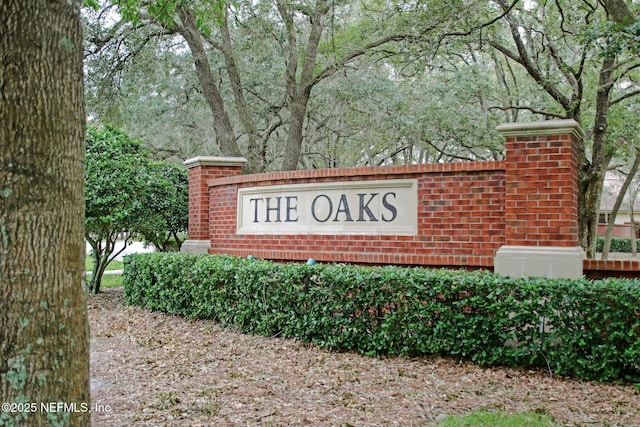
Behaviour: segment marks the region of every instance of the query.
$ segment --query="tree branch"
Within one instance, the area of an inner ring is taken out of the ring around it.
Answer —
[[[414,37],[410,35],[397,35],[388,36],[370,43],[360,49],[346,54],[335,63],[321,71],[311,82],[311,86],[314,86],[326,78],[329,77],[339,70],[343,68],[346,64],[354,59],[369,53],[375,48],[394,41],[400,41],[412,38]]]
[[[640,89],[636,89],[636,90],[629,92],[626,93],[610,101],[609,104],[611,106],[619,103],[627,99],[631,98],[635,96],[640,95]]]
[[[567,117],[566,115],[540,110],[535,109],[530,107],[510,106],[493,106],[487,108],[490,110],[497,110],[506,111],[513,110],[524,111],[528,111],[534,114],[542,115],[546,117],[553,117],[559,119],[566,119]]]

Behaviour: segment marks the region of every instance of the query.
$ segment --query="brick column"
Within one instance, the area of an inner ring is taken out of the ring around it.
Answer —
[[[506,139],[505,179],[505,243],[496,253],[494,268],[496,273],[514,276],[577,277],[582,276],[584,252],[578,244],[578,176],[577,153],[578,143],[583,137],[583,132],[575,120],[556,120],[528,123],[501,124],[497,129]]]
[[[181,247],[181,252],[194,253],[207,253],[210,247],[209,230],[209,194],[208,183],[210,179],[220,178],[242,174],[242,166],[246,163],[246,159],[234,157],[204,157],[200,156],[186,160],[184,164],[189,170],[189,221],[188,238]]]

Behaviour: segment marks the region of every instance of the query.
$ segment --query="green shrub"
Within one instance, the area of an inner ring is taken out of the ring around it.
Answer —
[[[630,238],[616,238],[614,237],[611,239],[610,252],[632,253],[632,247]],[[604,243],[605,239],[602,237],[598,237],[596,244],[596,252],[602,252],[604,247]],[[637,247],[640,248],[640,241],[639,239]]]
[[[469,272],[418,268],[283,264],[224,256],[155,253],[125,257],[124,286],[126,303],[184,316],[211,319],[234,326],[247,333],[296,338],[338,351],[355,351],[370,355],[451,355],[486,365],[544,366],[557,374],[604,381],[623,380],[640,383],[640,283],[632,280],[623,280],[513,279],[486,272]]]

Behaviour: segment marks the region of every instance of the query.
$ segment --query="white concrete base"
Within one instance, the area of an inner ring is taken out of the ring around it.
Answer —
[[[180,251],[184,253],[195,254],[208,253],[210,246],[210,240],[185,240],[182,245]]]
[[[523,246],[502,246],[497,252],[494,261],[494,271],[499,274],[514,277],[523,277],[532,276],[552,278],[579,278],[583,276],[583,261],[586,257],[584,250],[580,247],[545,247]]]

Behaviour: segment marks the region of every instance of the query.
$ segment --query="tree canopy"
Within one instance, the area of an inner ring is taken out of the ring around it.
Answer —
[[[145,142],[153,154],[162,158],[208,154],[241,155],[249,159],[246,172],[287,169],[502,158],[503,146],[494,126],[501,122],[565,118],[577,119],[587,133],[580,147],[580,242],[592,256],[604,175],[616,156],[624,156],[624,145],[638,138],[625,131],[625,121],[636,120],[640,75],[638,2],[617,0],[552,2],[495,0],[482,2],[429,2],[369,0],[355,3],[318,0],[238,1],[209,9],[206,2],[175,2],[152,3],[141,1],[119,3],[118,13],[96,13],[88,20],[87,67],[91,110],[98,117],[115,122]],[[112,63],[111,80],[101,78]]]

